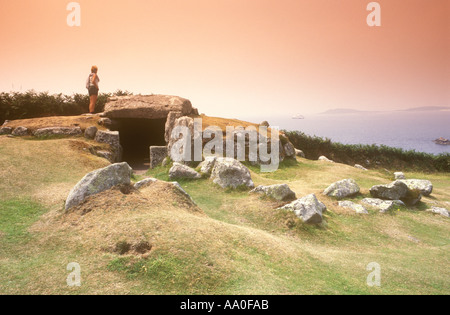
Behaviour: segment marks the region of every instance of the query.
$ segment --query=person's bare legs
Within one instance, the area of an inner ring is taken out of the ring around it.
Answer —
[[[89,111],[90,113],[94,113],[95,111],[95,107],[98,96],[96,95],[91,95],[90,98]]]

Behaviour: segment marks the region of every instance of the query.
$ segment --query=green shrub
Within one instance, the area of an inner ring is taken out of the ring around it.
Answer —
[[[410,150],[407,151],[400,148],[395,148],[382,145],[347,145],[333,142],[329,139],[315,136],[310,136],[298,131],[283,131],[296,148],[303,150],[307,159],[317,160],[321,155],[326,156],[334,161],[351,165],[358,164],[368,166],[365,162],[370,161],[370,167],[385,168],[401,170],[414,169],[433,172],[435,171],[450,172],[450,153],[436,155]]]
[[[6,120],[11,120],[33,118],[53,116],[69,116],[78,115],[88,112],[89,102],[89,96],[86,94],[74,94],[70,96],[61,94],[57,94],[51,95],[47,92],[36,92],[32,90],[22,93],[20,92],[0,93],[0,126]],[[102,112],[107,101],[108,97],[115,96],[131,95],[131,92],[118,90],[114,93],[100,93],[96,105],[96,112]]]

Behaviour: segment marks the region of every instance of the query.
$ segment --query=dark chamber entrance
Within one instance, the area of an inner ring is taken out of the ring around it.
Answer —
[[[129,118],[127,119],[120,119],[119,127],[118,129],[120,136],[120,141],[123,148],[123,161],[127,162],[134,170],[147,170],[149,167],[149,146],[164,146],[166,145],[164,137],[165,133],[165,125],[166,119],[133,119]]]

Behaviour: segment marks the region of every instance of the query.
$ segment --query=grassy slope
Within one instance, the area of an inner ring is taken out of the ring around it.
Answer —
[[[287,163],[274,173],[260,174],[257,168],[252,168],[252,176],[256,184],[288,183],[299,196],[314,192],[329,208],[322,226],[306,226],[289,213],[276,211],[277,204],[246,192],[223,191],[206,179],[181,183],[201,208],[202,214],[188,211],[168,194],[149,192],[148,203],[134,202],[133,196],[110,195],[112,201],[107,207],[92,203],[93,210],[85,216],[60,214],[64,200],[72,186],[88,171],[107,165],[106,161],[85,153],[80,143],[69,140],[33,141],[0,137],[0,293],[122,293],[299,294],[329,293],[386,294],[398,293],[449,294],[450,276],[448,269],[450,228],[448,219],[422,211],[434,202],[448,208],[450,180],[449,174],[405,174],[410,178],[429,178],[435,186],[432,198],[427,198],[415,209],[402,209],[383,216],[372,210],[368,216],[359,216],[338,207],[335,200],[320,195],[321,191],[334,181],[345,178],[354,178],[362,187],[362,194],[353,199],[362,199],[372,185],[391,181],[388,175],[379,171],[364,172],[348,166],[301,159],[298,163]],[[154,245],[151,254],[147,259],[135,256],[123,256],[103,250],[121,240],[133,240],[137,238],[146,238]],[[66,284],[66,264],[77,261],[82,267],[82,287],[69,289]],[[366,265],[377,261],[382,267],[382,285],[379,289],[366,286]],[[167,180],[167,168],[160,167],[148,173],[152,176]]]

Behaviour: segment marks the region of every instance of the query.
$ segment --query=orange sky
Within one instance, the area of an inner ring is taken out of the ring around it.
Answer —
[[[450,106],[450,0],[379,0],[382,11],[382,27],[371,28],[366,23],[368,0],[81,0],[81,27],[69,27],[66,23],[68,0],[0,0],[0,92],[33,90],[54,93],[86,93],[84,85],[92,64],[99,65],[100,91],[111,92],[120,89],[143,94],[171,94],[188,98],[200,111],[208,114],[239,118],[253,113],[271,115],[320,112],[327,109],[341,107],[360,109],[397,109],[420,106]]]

